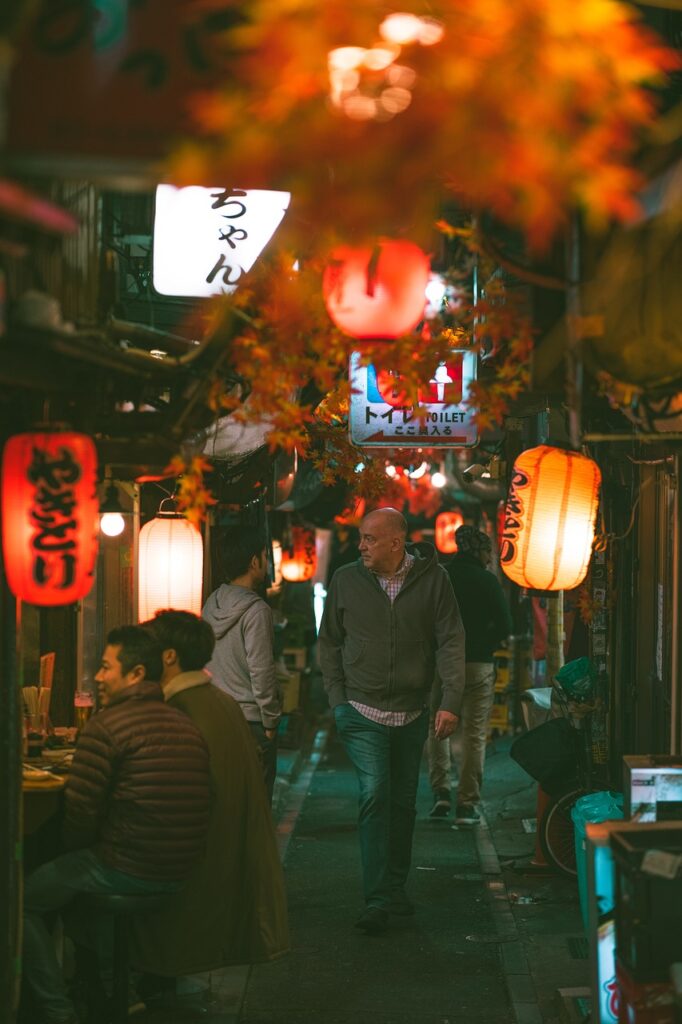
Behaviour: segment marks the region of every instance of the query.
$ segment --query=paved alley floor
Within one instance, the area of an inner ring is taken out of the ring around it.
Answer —
[[[377,937],[365,936],[352,926],[362,908],[356,817],[355,777],[336,740],[330,739],[327,753],[316,771],[285,860],[292,935],[292,955],[279,963],[253,968],[239,1018],[243,1024],[452,1024],[465,1021],[498,1024],[511,1020],[492,916],[480,870],[473,833],[452,829],[449,822],[428,820],[430,793],[422,774],[412,873],[408,889],[418,908],[414,918],[392,918],[387,934]]]
[[[508,758],[509,736],[495,741],[488,746],[484,792],[485,825],[476,829],[454,829],[451,819],[434,821],[428,817],[431,801],[424,762],[421,774],[413,864],[408,890],[418,909],[415,918],[392,918],[386,935],[367,937],[352,927],[362,908],[356,817],[357,792],[354,774],[333,732],[324,748],[316,750],[297,781],[286,787],[278,828],[288,890],[293,952],[279,963],[213,972],[208,996],[177,1001],[172,1009],[150,1009],[130,1019],[141,1024],[392,1024],[551,1024],[584,1019],[574,1006],[564,1015],[559,989],[578,991],[586,984],[587,964],[575,882],[551,873],[536,874],[528,870],[536,838],[522,827],[535,813],[535,784]]]

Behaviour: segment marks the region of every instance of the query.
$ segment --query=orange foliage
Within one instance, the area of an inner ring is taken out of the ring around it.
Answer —
[[[593,222],[633,216],[639,179],[629,161],[655,115],[655,95],[648,87],[663,83],[665,72],[679,65],[676,56],[639,22],[635,8],[618,0],[513,0],[437,0],[427,8],[443,25],[443,39],[432,46],[403,45],[394,63],[409,80],[406,109],[363,121],[333,106],[327,53],[342,46],[373,47],[379,40],[379,26],[386,9],[383,0],[252,0],[245,23],[225,32],[224,46],[231,52],[230,73],[224,95],[202,94],[191,101],[200,138],[184,145],[170,165],[175,179],[183,183],[228,181],[243,187],[287,188],[294,196],[287,225],[298,246],[325,243],[327,234],[342,228],[346,240],[405,229],[416,242],[426,241],[444,194],[451,193],[461,205],[487,209],[524,231],[531,243],[546,244],[574,206],[581,206]],[[362,99],[380,94],[387,73],[362,67],[353,86]],[[420,0],[401,1],[397,9],[427,13]],[[193,0],[204,9],[208,0]]]

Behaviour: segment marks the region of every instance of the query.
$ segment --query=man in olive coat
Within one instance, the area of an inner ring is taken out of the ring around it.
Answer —
[[[215,641],[210,625],[190,612],[165,610],[145,624],[163,648],[162,686],[167,704],[189,716],[205,740],[209,751],[213,802],[204,858],[196,864],[183,888],[167,909],[135,921],[131,963],[145,972],[167,978],[206,972],[220,967],[275,960],[289,950],[286,898],[272,819],[255,743],[238,704],[212,684],[203,667],[210,659]]]

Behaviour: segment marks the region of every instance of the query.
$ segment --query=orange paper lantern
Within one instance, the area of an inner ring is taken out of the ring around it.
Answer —
[[[334,250],[323,276],[323,292],[328,313],[339,330],[359,339],[381,339],[392,340],[412,330],[423,317],[426,300],[425,293],[430,271],[428,257],[419,247],[408,241],[381,240],[375,247],[351,248],[343,245]]]
[[[436,518],[435,523],[435,543],[438,551],[445,554],[451,554],[457,552],[457,543],[455,537],[455,533],[458,528],[464,524],[463,516],[460,512],[454,511],[441,512]]]
[[[86,435],[70,432],[20,433],[5,444],[2,467],[2,537],[5,568],[9,588],[20,599],[35,605],[49,607],[69,604],[83,598],[91,589],[96,555],[99,506],[96,489],[97,457],[94,441]]]
[[[174,504],[171,499],[164,499],[155,518],[144,525],[140,531],[138,549],[138,618],[141,622],[152,618],[157,611],[171,608],[200,614],[202,606],[203,562],[203,544],[200,530],[175,510],[163,511],[163,504]]]
[[[584,579],[590,562],[601,477],[600,470],[594,461],[577,453],[542,445],[523,452],[515,462],[505,512],[500,561],[505,574],[520,586],[538,590],[553,591],[575,588]]]
[[[317,566],[316,539],[314,530],[299,526],[295,526],[291,528],[291,538],[289,546],[284,548],[282,552],[281,568],[282,578],[288,582],[303,582],[309,580],[314,576]]]

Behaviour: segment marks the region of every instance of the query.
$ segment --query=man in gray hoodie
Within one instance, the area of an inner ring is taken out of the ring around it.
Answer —
[[[271,609],[256,591],[266,576],[266,553],[262,535],[253,527],[237,526],[226,529],[222,551],[223,572],[227,581],[210,595],[202,611],[202,616],[212,627],[216,640],[213,656],[206,666],[215,684],[238,702],[257,743],[263,765],[266,788],[271,803],[276,773],[277,755],[277,730],[282,711],[282,704],[275,670],[273,621]]]

